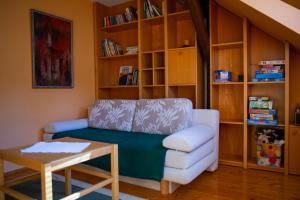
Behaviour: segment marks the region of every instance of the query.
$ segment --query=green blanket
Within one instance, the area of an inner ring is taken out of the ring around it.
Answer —
[[[89,128],[82,129],[62,132],[54,134],[53,139],[65,137],[70,137],[102,142],[118,144],[119,160],[119,171],[120,175],[128,176],[137,178],[150,179],[160,181],[163,177],[164,165],[165,161],[166,149],[162,145],[162,141],[167,135],[162,135],[139,133],[134,133],[130,132],[109,130]],[[110,156],[108,155],[86,162],[86,164],[106,170],[110,172]]]

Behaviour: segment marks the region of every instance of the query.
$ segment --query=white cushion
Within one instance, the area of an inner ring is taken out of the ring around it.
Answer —
[[[165,166],[170,167],[181,169],[185,169],[190,167],[197,162],[206,156],[213,152],[214,147],[213,144],[213,139],[210,140],[198,148],[193,151],[189,153],[184,152],[180,151],[172,150],[167,150],[165,164]]]
[[[169,167],[165,167],[164,170],[164,175],[163,179],[168,181],[177,183],[182,184],[184,185],[189,183],[193,180],[210,166],[214,163],[215,159],[215,157],[214,153],[212,153],[210,154],[199,161],[193,165],[189,168],[185,169],[178,169]]]
[[[44,131],[47,133],[56,133],[66,131],[80,129],[89,127],[88,126],[88,120],[86,119],[79,119],[77,120],[63,121],[57,122],[53,122],[48,124],[44,127]]]
[[[167,148],[186,152],[191,152],[195,149],[202,145],[214,137],[215,133],[214,133],[213,129],[206,125],[203,125],[199,124],[201,125],[196,125],[191,127],[175,133],[167,137],[163,140],[163,146]]]

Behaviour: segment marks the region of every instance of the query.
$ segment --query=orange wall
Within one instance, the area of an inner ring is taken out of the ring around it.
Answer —
[[[29,144],[38,140],[43,127],[46,123],[57,120],[64,120],[85,117],[87,112],[87,108],[93,101],[95,97],[94,78],[94,54],[93,31],[93,23],[92,4],[90,0],[1,0],[0,3],[0,102],[0,148],[7,148],[19,145]],[[31,40],[31,28],[30,9],[35,9],[49,13],[69,19],[73,21],[73,51],[74,89],[32,89]],[[5,167],[6,171],[14,168],[14,166],[6,163]]]

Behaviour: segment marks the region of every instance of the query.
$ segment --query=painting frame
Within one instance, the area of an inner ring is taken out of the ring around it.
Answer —
[[[32,73],[32,88],[74,88],[73,49],[73,21],[41,11],[34,9],[30,9],[31,19],[31,29]]]

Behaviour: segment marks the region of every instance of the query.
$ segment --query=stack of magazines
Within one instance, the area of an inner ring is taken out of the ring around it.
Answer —
[[[106,39],[102,40],[102,56],[106,57],[110,56],[123,55],[123,51],[124,53],[122,46],[117,43],[112,41],[112,40],[105,38]]]

